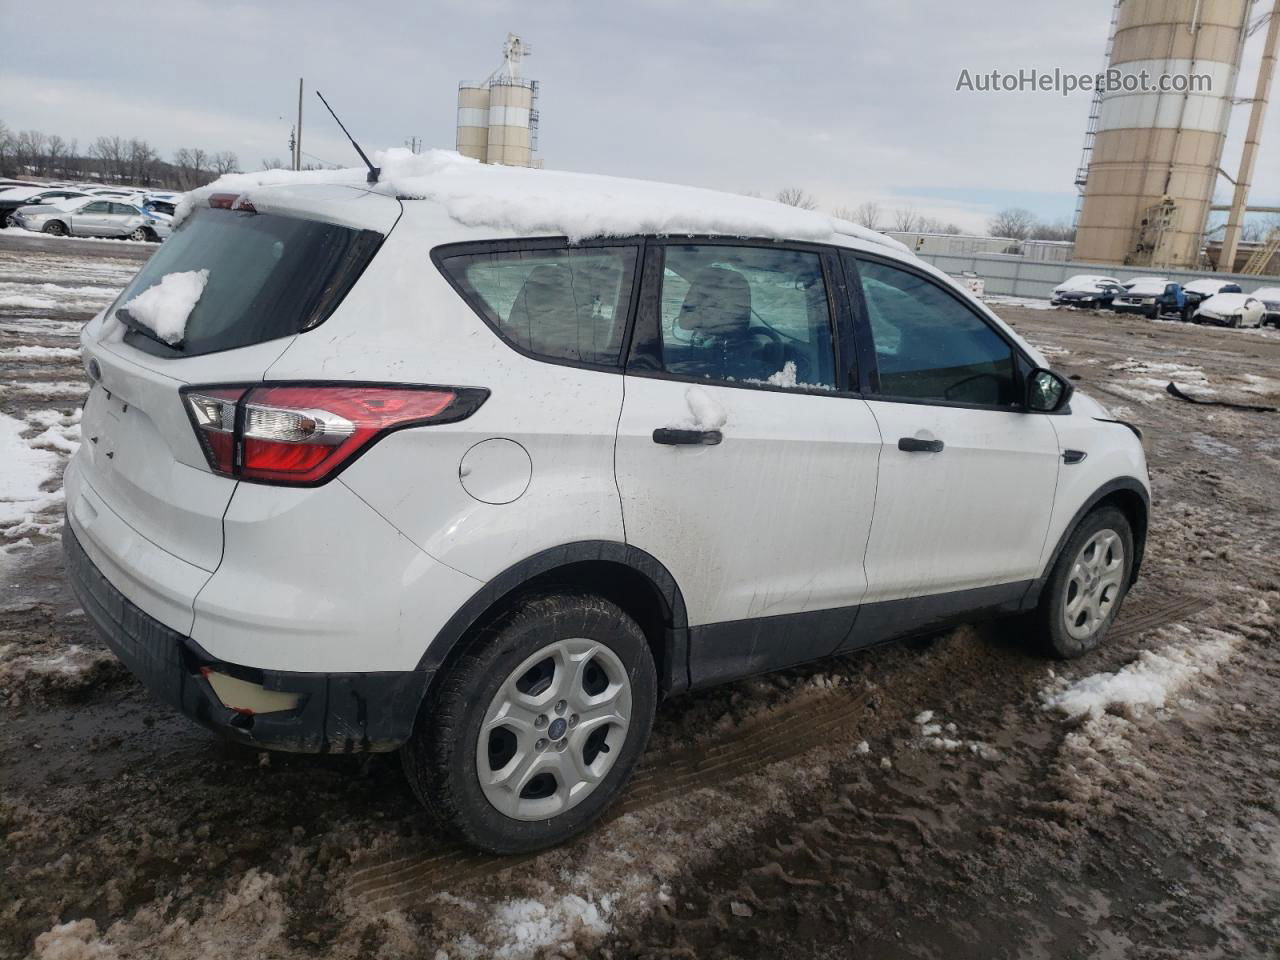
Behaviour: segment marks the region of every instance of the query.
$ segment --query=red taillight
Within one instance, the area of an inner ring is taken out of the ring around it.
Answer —
[[[266,483],[309,486],[324,482],[384,434],[398,428],[457,420],[471,414],[487,396],[487,391],[470,388],[331,385],[185,388],[184,401],[211,468],[218,473]]]
[[[243,195],[232,193],[217,193],[209,196],[209,207],[216,209],[238,210],[247,212],[256,213],[256,209],[250,201],[243,199]]]

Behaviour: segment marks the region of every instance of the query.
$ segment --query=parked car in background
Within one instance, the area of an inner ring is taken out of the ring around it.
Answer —
[[[148,214],[135,205],[97,196],[83,196],[53,203],[19,208],[13,215],[15,224],[25,229],[56,236],[99,237],[118,237],[141,241],[160,241],[171,233],[171,218],[158,214]]]
[[[1111,308],[1115,299],[1125,293],[1124,288],[1117,284],[1103,282],[1098,284],[1091,289],[1081,290],[1067,290],[1055,295],[1052,301],[1052,305],[1087,309],[1107,309]]]
[[[1181,319],[1185,305],[1185,293],[1180,284],[1163,278],[1141,278],[1129,283],[1128,288],[1121,296],[1116,297],[1112,307],[1118,313],[1137,313],[1152,319],[1169,316]]]
[[[556,173],[551,194],[529,197],[523,171],[499,167],[459,172],[484,219],[462,224],[440,201],[407,199],[393,184],[298,183],[203,195],[190,216],[79,339],[92,388],[83,410],[84,442],[66,470],[65,562],[82,607],[116,654],[160,697],[204,725],[251,747],[332,753],[399,750],[411,787],[457,839],[499,853],[527,853],[579,834],[620,794],[644,750],[659,699],[978,617],[1026,614],[1018,632],[1057,657],[1079,657],[1103,641],[1141,567],[1150,497],[1141,436],[1049,368],[1043,355],[951,279],[888,238],[816,215],[797,239],[797,217],[774,204],[680,187]],[[510,229],[535,210],[539,236]],[[838,349],[865,345],[854,365]]]
[[[1127,290],[1132,288],[1136,284],[1148,281],[1153,281],[1166,282],[1168,278],[1157,276],[1140,276],[1127,279],[1122,282],[1122,286]]]
[[[1057,306],[1082,306],[1087,304],[1079,302],[1079,295],[1085,295],[1086,298],[1095,300],[1111,287],[1121,288],[1119,281],[1110,277],[1095,275],[1075,275],[1055,287],[1052,294],[1051,304]],[[1069,294],[1075,296],[1067,300]]]
[[[1208,278],[1193,281],[1185,285],[1184,289],[1186,300],[1184,311],[1184,319],[1189,321],[1193,319],[1196,310],[1202,302],[1220,293],[1243,293],[1242,289],[1238,283],[1218,279]]]
[[[0,225],[6,228],[17,226],[13,221],[13,215],[19,207],[34,206],[86,196],[84,192],[78,190],[62,188],[56,189],[43,189],[21,188],[0,193]]]
[[[1263,287],[1254,291],[1252,296],[1262,301],[1264,308],[1263,324],[1271,324],[1280,329],[1280,287]]]
[[[174,215],[176,208],[176,203],[166,199],[149,196],[142,201],[141,207],[145,212],[162,214],[171,217]]]
[[[1198,323],[1205,323],[1236,328],[1261,326],[1266,310],[1261,300],[1254,296],[1236,292],[1227,292],[1217,294],[1201,302],[1193,313],[1193,320]]]

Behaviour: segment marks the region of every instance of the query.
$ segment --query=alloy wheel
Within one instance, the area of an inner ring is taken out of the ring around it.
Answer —
[[[600,785],[620,754],[630,724],[632,697],[630,678],[621,660],[606,646],[595,640],[577,638],[555,641],[527,657],[506,679],[486,709],[476,746],[477,771],[483,794],[493,807],[512,819],[529,821],[550,819],[579,804]]]
[[[1063,606],[1065,627],[1069,635],[1078,641],[1092,637],[1107,620],[1121,595],[1125,568],[1124,545],[1120,536],[1115,530],[1105,529],[1094,534],[1086,543],[1073,562],[1066,584],[1066,593]]]

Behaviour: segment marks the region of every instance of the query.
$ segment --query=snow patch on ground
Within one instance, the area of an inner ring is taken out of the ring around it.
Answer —
[[[1179,626],[1172,629],[1189,634],[1188,642],[1166,645],[1156,650],[1141,651],[1138,658],[1115,673],[1096,674],[1070,683],[1060,680],[1043,694],[1045,708],[1058,711],[1069,717],[1087,716],[1098,718],[1109,712],[1119,712],[1130,716],[1141,715],[1146,708],[1162,708],[1173,695],[1189,685],[1216,674],[1219,664],[1229,657],[1241,639],[1238,635],[1208,629],[1197,639],[1188,627]]]
[[[167,274],[157,283],[123,305],[133,318],[156,333],[161,339],[170,344],[178,344],[183,340],[189,316],[203,293],[209,277],[209,269]]]
[[[9,348],[0,349],[0,359],[37,359],[76,360],[81,356],[79,348],[61,347],[52,347],[36,345],[27,345]]]
[[[36,517],[62,501],[61,491],[50,492],[44,488],[55,476],[60,457],[52,451],[33,448],[21,435],[29,429],[26,423],[0,412],[0,463],[4,464],[0,472],[0,534],[9,539],[16,539],[30,532],[37,525]]]
[[[916,715],[912,721],[920,728],[918,743],[931,749],[947,752],[955,752],[965,750],[985,760],[997,760],[1001,758],[1000,752],[983,741],[960,738],[957,724],[936,719],[934,710],[924,710]]]

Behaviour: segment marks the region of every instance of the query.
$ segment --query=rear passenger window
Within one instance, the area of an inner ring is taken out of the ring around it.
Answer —
[[[992,406],[1014,406],[1016,399],[1013,349],[986,322],[935,283],[916,274],[871,261],[857,261],[879,370],[879,394],[888,398],[918,399]]]
[[[442,257],[442,268],[499,334],[525,351],[548,359],[610,365],[618,364],[622,348],[637,251],[628,245],[615,247],[545,248]]]
[[[830,389],[835,387],[832,326],[820,255],[799,251],[711,244],[666,246],[660,308],[663,369],[667,372],[725,382],[746,382],[798,388],[811,387]]]

